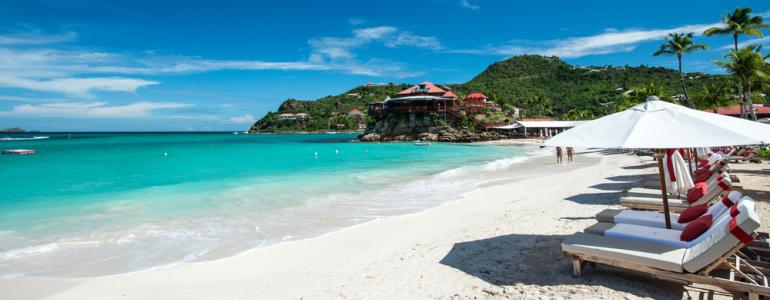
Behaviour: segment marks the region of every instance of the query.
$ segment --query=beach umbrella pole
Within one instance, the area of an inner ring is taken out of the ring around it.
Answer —
[[[657,160],[659,173],[659,177],[661,188],[663,204],[664,212],[665,223],[667,229],[671,229],[671,224],[669,210],[669,205],[668,200],[666,183],[665,183],[663,162],[664,150],[655,150],[655,156]]]

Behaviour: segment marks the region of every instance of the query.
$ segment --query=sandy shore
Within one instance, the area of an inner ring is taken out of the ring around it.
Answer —
[[[316,238],[285,243],[249,251],[231,258],[112,276],[78,280],[59,280],[1,279],[2,299],[48,298],[53,299],[310,299],[419,299],[586,298],[631,299],[640,298],[681,299],[686,292],[681,286],[649,280],[641,276],[623,275],[603,268],[590,268],[582,278],[571,278],[571,264],[561,253],[560,243],[563,238],[592,224],[595,213],[607,207],[616,207],[617,199],[624,190],[639,183],[641,174],[654,173],[649,159],[625,154],[607,154],[592,153],[578,156],[575,165],[554,166],[550,157],[537,161],[550,175],[490,183],[469,194],[462,200],[437,207],[421,213],[379,220]],[[738,172],[744,168],[737,164],[735,174],[742,177],[745,186],[753,180]],[[767,163],[746,166],[767,172]],[[765,174],[764,180],[757,179],[765,189],[769,183]]]

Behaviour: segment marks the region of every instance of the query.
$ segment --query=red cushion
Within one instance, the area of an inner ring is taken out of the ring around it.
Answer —
[[[713,218],[711,215],[705,215],[700,217],[695,220],[688,223],[684,228],[680,237],[680,241],[691,241],[698,237],[708,230],[712,224]]]
[[[683,224],[692,221],[706,213],[708,210],[708,204],[702,204],[694,206],[688,208],[681,212],[679,216],[678,223]]]
[[[687,199],[688,203],[691,203],[696,201],[702,197],[707,193],[707,186],[704,182],[700,182],[700,183],[695,184],[695,186],[691,188],[687,191]]]
[[[712,174],[710,172],[706,171],[707,172],[696,173],[696,177],[694,181],[696,183],[701,183],[706,181],[710,178]]]

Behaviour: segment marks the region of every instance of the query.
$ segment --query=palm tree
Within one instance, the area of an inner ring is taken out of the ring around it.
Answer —
[[[660,87],[656,86],[654,82],[652,82],[647,85],[640,86],[632,89],[623,93],[621,98],[615,103],[616,111],[622,111],[627,109],[642,102],[646,101],[647,97],[652,96],[656,96],[662,100],[666,100],[669,98],[665,93]]]
[[[734,46],[734,50],[738,52],[738,39],[741,34],[750,35],[759,37],[763,36],[761,29],[770,28],[770,24],[763,23],[763,18],[760,16],[750,16],[751,12],[751,8],[745,7],[747,8],[736,8],[732,14],[728,12],[722,19],[723,27],[713,27],[704,31],[704,35],[708,36],[715,35],[723,35],[730,34],[733,36]],[[738,94],[740,102],[741,116],[745,118],[744,97],[742,89],[743,85],[740,80],[738,83]]]
[[[737,50],[732,50],[731,53],[725,56],[729,60],[725,62],[721,61],[714,62],[718,65],[722,67],[728,72],[740,80],[746,88],[745,94],[752,120],[757,120],[756,113],[753,107],[753,102],[751,96],[752,80],[764,80],[769,77],[763,70],[766,63],[770,56],[762,56],[757,47],[748,46]]]
[[[719,81],[721,82],[713,82],[705,85],[703,91],[695,97],[695,102],[697,103],[697,107],[715,110],[718,108],[730,105],[733,100],[731,96],[731,91],[727,83]]]
[[[702,50],[707,48],[707,46],[702,44],[695,44],[692,40],[694,33],[669,33],[665,43],[660,46],[660,49],[653,53],[653,56],[666,55],[675,55],[678,60],[678,69],[680,76],[680,82],[685,100],[690,107],[694,109],[694,104],[690,101],[684,79],[684,75],[682,69],[682,57],[684,53],[689,53],[698,50]]]
[[[728,12],[722,19],[723,27],[713,27],[704,31],[705,36],[732,34],[734,42],[734,50],[738,50],[738,39],[741,34],[751,35],[759,37],[763,36],[761,29],[765,29],[770,28],[770,24],[763,23],[763,18],[760,16],[750,16],[751,12],[751,8],[745,7],[747,8],[736,8],[732,14]]]

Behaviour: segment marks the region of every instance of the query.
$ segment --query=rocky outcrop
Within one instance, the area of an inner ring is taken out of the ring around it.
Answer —
[[[394,141],[413,141],[417,140],[445,142],[472,142],[496,140],[507,138],[503,135],[493,131],[476,131],[466,128],[460,127],[461,120],[453,119],[447,119],[447,123],[443,123],[443,119],[437,120],[429,115],[420,116],[410,115],[405,115],[398,117],[391,117],[387,119],[378,120],[375,124],[368,127],[366,133],[359,136],[359,140],[367,142]]]

